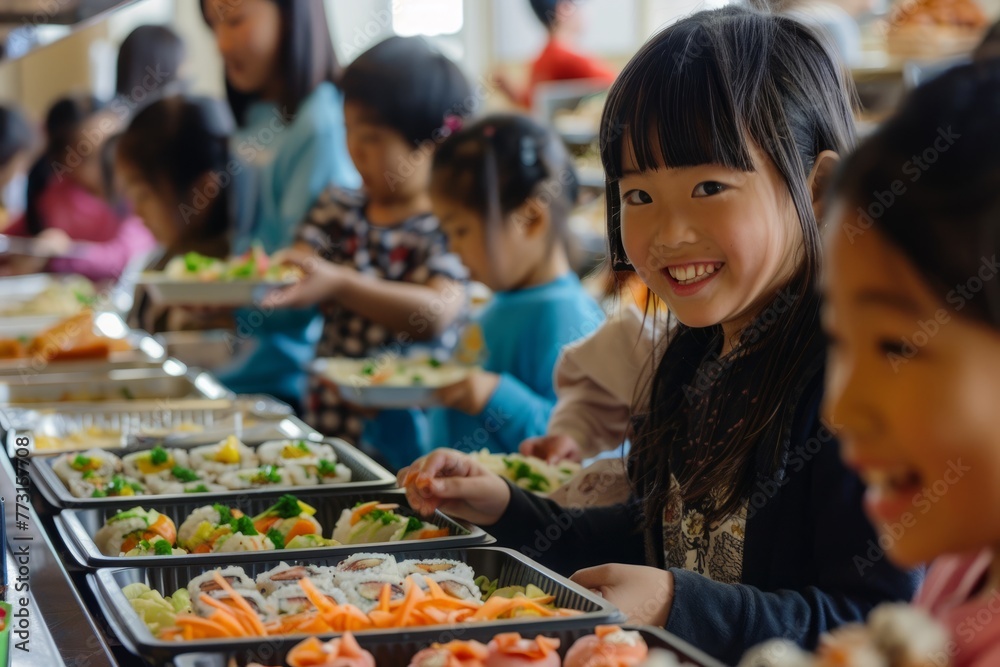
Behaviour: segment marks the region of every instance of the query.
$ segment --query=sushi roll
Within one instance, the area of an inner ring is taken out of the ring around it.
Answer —
[[[340,484],[350,482],[352,478],[352,472],[346,465],[338,463],[332,459],[319,459],[316,463],[307,465],[286,462],[285,466],[296,486],[310,486]]]
[[[279,589],[286,587],[292,587],[300,590],[297,583],[302,579],[307,577],[319,586],[325,582],[333,588],[332,573],[329,568],[308,564],[290,565],[283,561],[277,566],[256,576],[256,588],[265,595],[270,595]]]
[[[64,454],[58,457],[52,464],[53,470],[60,479],[68,485],[73,481],[95,478],[110,478],[122,469],[122,461],[116,455],[97,449],[92,449],[85,452]]]
[[[648,657],[648,648],[640,633],[632,631],[623,631],[619,626],[596,626],[594,634],[585,636],[574,643],[567,653],[564,662],[564,667],[637,667]]]
[[[273,505],[253,519],[254,525],[258,532],[269,535],[276,533],[280,538],[282,545],[298,536],[311,535],[322,535],[323,530],[321,525],[314,517],[316,509],[307,504],[300,501],[294,496],[290,494],[285,494]]]
[[[94,536],[95,543],[105,556],[118,556],[133,549],[142,540],[148,541],[157,536],[166,540],[172,545],[176,542],[177,532],[173,521],[168,517],[154,510],[147,511],[140,506],[113,515]]]
[[[405,596],[405,590],[402,581],[396,577],[390,576],[356,575],[348,577],[341,576],[337,581],[337,585],[345,594],[348,602],[366,613],[370,612],[378,605],[383,589],[388,586],[390,591],[390,601],[402,601]]]
[[[305,640],[294,647],[288,654],[286,660],[289,667],[376,667],[375,659],[371,653],[362,649],[351,633],[347,632],[342,637],[333,639],[325,643],[314,637]]]
[[[148,481],[153,477],[169,476],[174,468],[188,469],[188,455],[186,451],[178,449],[166,449],[158,445],[150,450],[132,453],[123,457],[122,462],[124,472],[130,476]]]
[[[186,587],[191,600],[195,600],[203,593],[216,597],[224,591],[215,579],[213,574],[217,571],[232,588],[240,593],[249,592],[257,592],[254,582],[241,567],[234,566],[207,572],[192,579]]]
[[[286,542],[284,547],[286,550],[297,549],[307,549],[327,547],[343,546],[338,541],[331,539],[324,538],[318,534],[311,534],[309,535],[299,535]]]
[[[150,493],[158,495],[172,495],[206,493],[220,493],[229,492],[227,488],[215,483],[200,479],[185,482],[179,481],[172,474],[164,477],[148,477],[148,488]]]
[[[464,641],[454,640],[446,644],[434,644],[430,647],[419,652],[410,660],[409,667],[484,667],[489,651],[488,646],[476,641]]]
[[[189,460],[190,467],[195,471],[217,476],[247,468],[252,468],[258,465],[258,459],[253,450],[245,445],[235,436],[230,436],[226,439],[216,444],[194,448],[190,451]]]
[[[420,535],[433,536],[449,535],[448,529],[439,529],[415,517],[408,517],[398,514],[394,510],[399,509],[397,504],[384,504],[375,501],[360,504],[353,508],[343,510],[333,532],[333,538],[344,544],[360,544],[397,541],[407,539],[421,539]]]
[[[273,466],[263,466],[258,468],[247,468],[222,474],[217,479],[217,483],[231,490],[243,490],[259,488],[277,488],[291,486],[291,479],[286,469]]]
[[[870,613],[867,623],[875,642],[883,654],[893,658],[893,665],[899,665],[903,667],[932,667],[941,663],[935,658],[948,655],[947,645],[950,638],[949,632],[923,610],[907,604],[890,604],[879,605]]]
[[[135,547],[124,554],[125,557],[169,556],[185,555],[188,553],[186,550],[174,547],[166,540],[158,536],[150,540],[141,540]]]
[[[264,619],[268,619],[276,616],[276,609],[268,600],[257,591],[233,589],[242,597],[256,613]],[[210,616],[216,611],[215,607],[205,603],[198,597],[191,597],[191,603],[195,612],[202,616]],[[228,592],[221,590],[206,594],[224,604],[237,605]]]
[[[460,561],[443,559],[417,559],[398,562],[398,568],[400,576],[405,578],[411,575],[421,575],[448,574],[458,578],[474,581],[476,575],[469,565]]]
[[[229,553],[242,552],[265,551],[274,550],[275,546],[272,540],[268,537],[257,533],[250,535],[239,532],[230,532],[230,533],[222,535],[215,541],[212,547],[212,553]]]
[[[739,667],[816,667],[813,658],[796,644],[785,639],[774,639],[759,645],[746,652],[739,663]]]
[[[333,568],[334,577],[339,583],[340,577],[349,578],[354,575],[362,574],[366,576],[389,576],[400,579],[397,563],[391,555],[370,553],[356,553],[340,563]]]
[[[482,602],[482,592],[472,579],[466,579],[447,573],[437,573],[435,574],[411,577],[419,586],[426,589],[429,585],[427,581],[433,581],[445,593],[454,598],[467,601]]]
[[[265,598],[279,614],[294,614],[314,610],[314,606],[300,586],[285,586],[277,589]],[[330,584],[321,582],[311,579],[311,580],[325,597],[337,605],[347,605],[347,597],[343,592]]]
[[[561,661],[557,650],[561,641],[538,635],[534,640],[523,638],[517,633],[505,633],[495,636],[488,646],[488,655],[485,662],[485,667],[560,667]]]
[[[257,448],[257,454],[262,464],[281,466],[291,465],[306,466],[315,465],[321,459],[336,461],[336,454],[332,446],[321,443],[310,442],[306,440],[281,440],[265,442]]]
[[[183,521],[177,532],[177,544],[182,547],[191,549],[206,541],[208,536],[220,526],[227,526],[233,519],[237,519],[244,515],[238,510],[231,509],[221,504],[214,504],[197,508]]]

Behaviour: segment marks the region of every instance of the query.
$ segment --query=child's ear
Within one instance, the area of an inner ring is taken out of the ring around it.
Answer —
[[[839,154],[830,150],[824,150],[817,157],[807,180],[807,184],[810,190],[811,197],[815,216],[818,221],[822,222],[825,212],[826,199],[829,193],[830,184],[840,160]]]
[[[527,238],[533,237],[541,233],[546,233],[548,226],[548,208],[539,204],[534,198],[529,198],[525,203],[520,206],[512,213],[511,222],[516,226],[518,233]]]

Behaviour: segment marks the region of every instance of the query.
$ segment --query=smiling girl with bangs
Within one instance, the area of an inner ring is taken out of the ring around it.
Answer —
[[[667,347],[651,381],[649,409],[634,419],[628,468],[634,491],[632,501],[618,507],[569,510],[510,486],[469,459],[448,451],[435,452],[400,474],[412,505],[424,512],[437,508],[488,527],[494,537],[558,570],[572,573],[576,582],[601,593],[636,623],[658,624],[726,662],[734,663],[748,646],[779,635],[810,647],[826,629],[861,619],[879,601],[910,598],[918,579],[879,557],[876,537],[861,512],[862,485],[840,461],[834,434],[819,419],[824,357],[815,286],[819,269],[822,196],[839,156],[854,147],[852,108],[842,73],[812,31],[791,20],[730,6],[689,16],[655,36],[629,63],[611,90],[602,125],[602,156],[608,180],[609,231],[616,268],[632,268],[667,307],[674,321],[663,340]]]

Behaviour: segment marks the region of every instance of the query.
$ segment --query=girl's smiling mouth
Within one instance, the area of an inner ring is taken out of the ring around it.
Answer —
[[[725,266],[725,262],[695,262],[671,265],[661,269],[661,273],[668,281],[675,293],[682,296],[693,294],[718,275],[719,271]]]

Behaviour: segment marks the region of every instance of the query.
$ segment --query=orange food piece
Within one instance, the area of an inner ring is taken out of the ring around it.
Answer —
[[[27,348],[20,340],[14,339],[0,339],[0,359],[18,359],[27,357]]]

